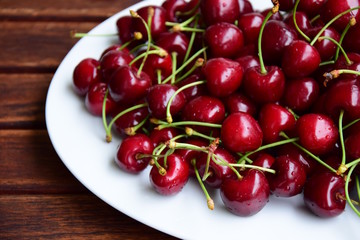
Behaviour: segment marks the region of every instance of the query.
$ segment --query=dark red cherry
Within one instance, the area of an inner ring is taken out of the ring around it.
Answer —
[[[152,39],[156,40],[158,36],[162,33],[167,31],[165,23],[166,21],[167,15],[166,11],[163,7],[159,6],[150,5],[141,8],[136,12],[146,21],[144,22],[148,22],[150,8],[154,9],[153,14],[151,21],[151,27],[150,27]],[[144,40],[148,39],[148,37],[146,29],[143,22],[138,18],[134,18],[134,27],[135,31],[141,32]]]
[[[245,72],[243,82],[244,93],[248,96],[255,102],[261,104],[272,102],[276,102],[280,100],[283,94],[285,86],[285,77],[282,71],[279,67],[275,66],[265,67],[268,73],[263,74],[260,67],[256,67],[250,68]]]
[[[233,23],[238,19],[240,15],[240,11],[239,4],[238,0],[201,0],[200,2],[200,6],[201,16],[202,16],[205,23],[205,24],[209,26],[216,23],[223,22]]]
[[[350,27],[350,28],[346,34],[343,41],[343,46],[346,52],[353,52],[360,53],[360,26],[359,24],[355,24],[357,25]]]
[[[302,192],[306,179],[306,173],[301,163],[291,157],[291,156],[284,155],[276,158],[276,160],[272,167],[277,173],[269,178],[269,183],[271,192],[275,195],[279,197],[289,197],[294,196]]]
[[[242,67],[243,67],[244,73],[248,70],[246,69],[252,68],[250,67],[260,66],[259,58],[257,56],[251,55],[244,55],[246,56],[242,56],[235,59],[235,61],[239,62]]]
[[[260,29],[264,19],[264,17],[261,13],[253,12],[241,15],[238,21],[238,26],[242,31],[244,36],[245,42],[245,44],[257,44],[257,42],[259,34]]]
[[[344,56],[345,55],[340,55],[336,62],[335,63],[333,69],[330,70],[330,71],[334,69],[347,69],[356,71],[360,71],[360,55],[359,53],[349,52],[347,53],[347,57],[349,60],[348,62]],[[356,75],[352,74],[342,74],[340,79],[343,78],[360,78]],[[330,80],[330,85],[332,84]]]
[[[269,20],[266,24],[264,28],[262,39],[262,50],[263,56],[265,63],[270,64],[280,64],[282,57],[285,47],[289,46],[293,41],[297,39],[297,33],[285,23],[281,21],[273,20]]]
[[[187,101],[189,101],[197,97],[208,94],[207,93],[207,90],[206,85],[202,84],[201,85],[197,85],[187,88],[182,91],[183,92],[185,96]],[[194,74],[190,76],[176,84],[179,88],[188,84],[190,84],[200,80],[200,76],[198,74]]]
[[[222,165],[216,163],[210,159],[209,172],[210,175],[205,180],[206,184],[213,188],[220,188],[221,185],[224,180],[230,178],[236,178],[236,176],[234,172],[230,167]],[[227,163],[232,164],[236,163],[236,161],[235,157],[226,150],[222,148],[217,148],[214,152],[215,155],[220,159],[222,160],[219,161],[224,161]],[[203,176],[205,171],[207,159],[207,154],[202,154],[197,161],[197,167],[201,176]]]
[[[233,24],[224,22],[220,22],[210,26],[206,29],[204,37],[209,47],[210,51],[212,57],[218,57],[231,58],[237,55],[239,51],[243,48],[244,44],[244,39],[242,31],[238,27]]]
[[[238,0],[239,7],[240,11],[240,16],[244,14],[245,14],[249,13],[254,12],[253,7],[250,1],[246,0]]]
[[[213,58],[208,60],[206,64],[203,69],[203,72],[207,81],[207,87],[211,95],[218,97],[225,97],[229,95],[237,90],[241,84],[243,75],[243,70],[241,66],[238,62],[229,59],[223,58]]]
[[[249,216],[253,215],[257,213],[264,208],[269,199],[270,190],[268,182],[265,176],[262,172],[257,170],[252,169],[246,172],[242,179],[229,179],[225,180],[221,186],[220,190],[220,194],[221,198],[227,209],[231,212],[236,215],[243,216]]]
[[[295,0],[280,0],[278,1],[279,3],[279,9],[282,11],[287,11],[292,10],[293,6],[294,8]]]
[[[337,216],[341,214],[345,209],[346,201],[344,198],[345,194],[345,182],[343,178],[333,173],[327,172],[322,172],[317,174],[314,174],[309,178],[304,187],[304,201],[307,208],[316,215],[323,218],[328,218]]]
[[[300,11],[297,11],[295,15],[296,23],[299,29],[304,32],[312,28],[310,21],[305,13]],[[293,14],[292,12],[288,14],[287,14],[283,21],[290,27],[295,31],[298,31],[295,26],[293,19]]]
[[[160,34],[156,42],[156,45],[164,49],[171,55],[171,53],[176,52],[177,54],[177,60],[178,66],[180,66],[184,59],[186,53],[189,46],[189,41],[188,37],[184,34],[180,32],[165,32]]]
[[[119,51],[123,51],[125,53],[131,54],[130,53],[129,49],[125,47],[124,49],[123,46],[124,45],[118,44],[114,44],[110,46],[103,51],[100,57],[100,59],[106,54],[109,52],[113,50]]]
[[[141,72],[138,76],[138,70],[130,66],[125,65],[118,68],[113,74],[109,81],[108,88],[109,86],[109,93],[114,101],[123,104],[130,104],[146,96],[147,90],[151,85],[151,80],[145,72]]]
[[[304,41],[300,40],[295,40],[286,48],[283,54],[282,61],[281,65],[285,75],[291,78],[297,78],[309,76],[311,74],[317,69],[321,61],[320,55],[314,46],[312,46],[308,43]]]
[[[160,119],[166,118],[166,108],[171,96],[179,89],[175,86],[170,84],[160,84],[152,86],[149,90],[146,98],[148,105],[149,110],[153,117]],[[170,114],[174,115],[182,110],[186,103],[185,95],[180,91],[174,98],[170,106]]]
[[[332,59],[336,52],[337,46],[332,42],[329,40],[325,39],[320,41],[315,42],[314,47],[316,48],[320,55],[322,61],[326,61]],[[341,40],[340,39],[340,35],[334,28],[330,27],[329,27],[319,36],[323,37],[324,36],[329,37],[337,41]],[[314,38],[322,28],[323,27],[315,27],[317,28],[312,28],[307,31],[306,32],[307,36],[311,37],[309,38]]]
[[[151,158],[142,156],[140,155],[147,154],[152,154],[153,149],[153,145],[149,137],[143,134],[136,134],[136,135],[125,138],[121,143],[116,154],[115,161],[120,168],[128,172],[133,173],[138,173],[146,168]]]
[[[100,68],[102,72],[104,82],[109,82],[110,79],[112,75],[117,68],[121,66],[128,65],[133,60],[133,56],[128,53],[127,51],[111,50],[104,54],[100,60]]]
[[[187,3],[186,1],[182,0],[165,0],[162,4],[161,6],[166,10],[166,20],[172,22],[178,22],[178,18],[177,13],[185,11]]]
[[[166,143],[166,142],[180,134],[179,130],[175,128],[171,128],[169,127],[170,128],[165,128],[160,130],[156,129],[153,129],[150,134],[149,136],[152,141],[152,142],[154,145],[154,147],[156,147],[161,143]]]
[[[161,175],[158,168],[154,165],[150,172],[150,182],[156,191],[162,195],[172,195],[177,193],[181,191],[187,182],[189,177],[189,166],[187,162],[180,156],[176,154],[172,154],[167,157],[166,166],[164,166],[164,158],[160,158],[158,161],[161,166],[163,166],[166,171],[165,175]]]
[[[272,15],[269,20],[273,20],[282,22],[283,20],[283,16],[279,11],[273,14]],[[261,14],[265,17],[269,12],[270,11],[272,11],[272,8],[268,8],[264,9],[262,12],[261,10]]]
[[[223,100],[228,113],[243,112],[247,113],[253,116],[255,116],[257,112],[257,108],[256,104],[243,94],[241,93],[234,93],[227,97]]]
[[[274,163],[275,162],[275,158],[271,155],[267,153],[260,153],[255,159],[252,164],[256,166],[259,166],[264,168],[268,168],[270,169]]]
[[[355,131],[351,133],[350,133],[348,137],[345,140],[345,146],[346,152],[349,158],[352,159],[356,159],[360,158],[360,131]]]
[[[230,150],[234,152],[238,152],[243,153],[248,151],[252,151],[260,147],[262,143],[263,135],[262,131],[257,121],[250,115],[246,113],[238,112],[229,115],[224,121],[222,125],[221,132],[221,139],[225,147]]]
[[[334,146],[338,139],[338,129],[337,127],[331,118],[325,115],[321,114],[308,113],[301,116],[297,121],[297,131],[299,139],[300,144],[304,147],[311,152],[315,154],[320,155],[324,154],[330,151]]]
[[[264,105],[263,105],[259,112],[259,116],[258,121],[262,130],[264,143],[272,143],[280,140],[279,133],[293,130],[295,127],[295,119],[293,115],[286,108],[274,103],[269,103]]]
[[[311,18],[319,14],[320,11],[324,4],[325,4],[326,0],[301,0],[298,5],[298,10],[304,12],[310,18]]]
[[[104,97],[107,90],[107,84],[102,82],[97,82],[90,86],[88,93],[86,94],[85,101],[85,106],[88,111],[92,114],[96,116],[101,116],[102,114],[102,110]],[[108,96],[106,101],[105,108],[106,115],[110,114],[114,109],[116,105],[113,99],[112,100],[110,96]]]
[[[285,88],[283,96],[282,101],[286,106],[293,110],[297,112],[303,112],[311,108],[319,96],[319,90],[320,92],[319,84],[314,79],[310,78],[300,78],[298,79],[294,79],[285,83]]]
[[[90,86],[95,83],[101,81],[101,73],[99,68],[100,66],[100,62],[95,59],[90,58],[86,58],[79,62],[76,66],[73,73],[73,87],[76,93],[80,95],[81,96],[85,96],[88,91]]]
[[[326,2],[321,9],[320,16],[323,21],[326,22],[330,21],[333,18],[339,14],[351,8],[357,7],[360,5],[360,1],[358,0],[327,0]],[[353,10],[352,12],[345,15],[340,18],[331,25],[341,33],[349,22],[351,17],[355,17],[355,20],[358,21],[360,20],[360,12],[357,8],[357,10]]]

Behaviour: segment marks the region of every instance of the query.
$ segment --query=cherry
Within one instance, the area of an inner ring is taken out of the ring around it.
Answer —
[[[299,11],[297,11],[295,15],[296,23],[299,29],[304,32],[309,31],[307,30],[312,29],[312,27],[307,15],[303,12]],[[287,14],[283,21],[290,27],[295,31],[297,31],[293,19],[293,14],[292,12],[288,14]]]
[[[161,143],[165,143],[171,139],[179,135],[180,134],[178,129],[174,128],[166,128],[159,130],[155,128],[155,129],[152,130],[149,136],[153,143],[154,147],[156,147]]]
[[[240,57],[239,57],[234,60],[238,62],[239,62],[242,67],[243,67],[244,73],[251,67],[260,66],[259,58],[257,56],[251,55],[245,55]]]
[[[276,159],[271,155],[267,153],[259,153],[255,158],[253,162],[252,161],[252,165],[257,166],[264,168],[266,168],[271,169],[273,164],[275,163]],[[266,172],[264,173],[267,179],[268,179],[271,177],[272,173]],[[251,156],[252,158],[252,155]]]
[[[283,17],[281,13],[278,10],[277,12],[273,14],[270,18],[270,20],[273,20],[281,22],[283,21]],[[272,11],[272,8],[267,8],[262,11],[261,12],[262,15],[265,16],[271,11]]]
[[[330,151],[334,146],[338,139],[338,130],[332,119],[327,116],[322,114],[309,113],[301,116],[297,121],[297,131],[300,143],[304,147],[311,152],[315,154],[320,155],[324,154]]]
[[[298,79],[294,79],[285,83],[285,88],[283,96],[282,101],[286,106],[295,111],[300,112],[304,112],[310,109],[317,100],[319,95],[320,88],[318,82],[311,78],[300,78]]]
[[[291,78],[297,78],[309,76],[311,74],[317,69],[321,61],[320,55],[315,47],[304,41],[300,40],[294,40],[286,49],[283,54],[282,61],[281,65],[285,75]]]
[[[270,188],[272,193],[279,197],[289,197],[294,196],[301,193],[306,180],[306,173],[301,163],[296,160],[290,156],[286,155],[276,157],[276,160],[272,167],[277,173],[269,178],[269,182]]]
[[[123,51],[128,54],[130,54],[130,53],[129,49],[120,44],[114,44],[110,46],[103,51],[100,57],[100,59],[106,54],[111,51],[114,50],[119,51]]]
[[[156,45],[164,49],[169,53],[172,54],[170,53],[176,52],[177,54],[177,63],[181,64],[183,61],[185,57],[185,55],[189,46],[189,41],[188,37],[184,34],[180,32],[165,32],[160,34],[156,42]]]
[[[279,6],[281,11],[287,11],[291,10],[294,6],[295,0],[279,0]]]
[[[188,3],[183,0],[165,0],[162,4],[161,6],[166,10],[166,20],[172,22],[178,22],[177,12],[184,12],[187,6],[186,6],[187,4]]]
[[[147,74],[143,72],[140,73],[140,75],[137,75],[137,69],[130,66],[124,66],[120,67],[115,71],[110,79],[109,84],[109,93],[113,100],[119,103],[124,104],[129,104],[134,102],[146,96],[147,90],[151,85],[151,80]]]
[[[356,159],[360,158],[360,131],[356,131],[351,133],[350,133],[348,137],[345,140],[345,146],[346,152],[348,156],[351,159]]]
[[[101,81],[101,73],[99,69],[100,65],[99,61],[95,59],[90,58],[86,58],[79,62],[75,68],[73,74],[73,87],[75,91],[75,92],[81,96],[85,96],[89,89],[92,84]]]
[[[346,34],[343,41],[343,45],[342,45],[347,52],[353,52],[360,53],[360,26],[359,24],[355,24],[357,25],[351,27]]]
[[[257,107],[255,103],[254,103],[242,93],[234,93],[227,97],[223,100],[227,110],[229,113],[242,112],[250,114],[251,116],[255,116],[257,112]]]
[[[326,0],[302,0],[299,2],[298,9],[298,10],[303,12],[306,13],[307,16],[311,18],[312,17],[316,16],[320,11],[324,4],[325,4]]]
[[[345,194],[345,182],[342,177],[329,172],[323,172],[316,174],[314,174],[309,178],[304,187],[304,201],[307,208],[316,215],[323,218],[328,218],[337,216],[341,214],[345,209],[346,201],[344,198]]]
[[[160,85],[155,85],[149,88],[146,98],[148,104],[149,110],[153,117],[160,119],[166,118],[166,108],[171,96],[179,89],[175,86],[170,84],[158,84]],[[170,106],[170,112],[173,116],[181,110],[185,106],[186,100],[185,95],[180,91],[174,98]]]
[[[189,177],[189,167],[188,163],[184,161],[182,157],[178,155],[173,153],[167,157],[166,164],[163,168],[167,171],[164,175],[160,174],[158,167],[155,164],[152,168],[150,172],[150,181],[155,190],[162,195],[172,195],[180,192],[187,182]],[[157,162],[161,165],[165,164],[164,163],[164,158],[160,158]]]
[[[295,119],[293,115],[285,108],[280,105],[274,103],[270,103],[265,105],[260,109],[259,113],[259,117],[258,121],[263,133],[263,137],[264,143],[272,143],[279,140],[279,136],[280,132],[285,131],[290,131],[295,128]]]
[[[334,56],[336,52],[337,46],[332,42],[329,40],[325,39],[320,41],[315,42],[314,47],[316,48],[320,55],[322,61],[330,60]],[[340,35],[334,28],[330,27],[329,27],[325,29],[325,31],[319,36],[322,37],[329,37],[335,40],[335,41],[339,41],[340,39]],[[316,28],[312,28],[307,31],[306,32],[307,36],[311,38],[315,37],[322,28],[323,27],[314,27]]]
[[[221,132],[221,139],[225,147],[234,152],[244,153],[248,151],[252,151],[260,147],[262,143],[263,135],[262,131],[259,125],[255,119],[250,115],[246,113],[238,112],[229,115],[224,121],[222,125]]]
[[[249,13],[254,12],[251,2],[247,0],[238,0],[239,7],[240,11],[240,16],[244,14],[245,14]]]
[[[225,97],[236,91],[241,84],[243,75],[243,69],[239,63],[229,59],[223,58],[213,58],[208,60],[206,64],[203,68],[203,72],[205,77],[207,81],[207,87],[211,95],[218,97]]]
[[[242,31],[237,27],[233,24],[228,23],[224,22],[220,22],[212,25],[207,28],[205,32],[205,36],[204,37],[209,47],[210,51],[212,57],[218,57],[231,58],[237,55],[238,52],[243,48],[244,44],[244,39]]]
[[[250,170],[246,172],[242,179],[226,179],[221,186],[220,191],[220,196],[226,207],[229,211],[236,215],[243,216],[250,216],[255,214],[259,212],[265,206],[269,199],[269,195],[270,191],[268,182],[264,174],[260,171],[254,169],[250,169]]]
[[[102,111],[104,98],[107,90],[107,84],[102,82],[97,82],[90,86],[88,93],[86,94],[85,101],[85,106],[88,111],[92,114],[96,116],[102,116]],[[114,101],[111,97],[108,96],[106,100],[106,105],[105,109],[106,115],[110,114],[114,109],[116,105]]]
[[[150,138],[143,134],[136,134],[136,135],[125,138],[121,143],[116,154],[115,161],[120,168],[128,172],[133,173],[138,173],[143,170],[147,167],[151,157],[145,157],[141,155],[152,154],[153,148],[153,144]]]
[[[151,5],[152,6],[146,6],[141,8],[137,10],[138,15],[147,23],[148,23],[148,18],[151,17],[151,24],[150,28],[151,32],[151,38],[156,40],[160,34],[167,31],[166,26],[165,24],[167,15],[166,11],[163,7],[159,6],[155,6]],[[148,34],[143,22],[138,18],[134,18],[134,30],[142,33],[143,37],[144,40],[148,39]]]
[[[205,85],[204,84],[198,85],[197,85],[187,88],[182,91],[185,96],[187,101],[189,101],[197,97],[208,94],[207,93],[207,89]],[[193,82],[199,81],[200,77],[198,74],[194,74],[181,81],[177,84],[177,87],[182,87],[188,84],[195,83]]]
[[[244,37],[245,40],[245,44],[256,44],[258,39],[259,32],[262,24],[264,20],[264,16],[261,13],[253,12],[252,13],[248,13],[241,15],[238,21],[238,27],[242,30]]]
[[[102,72],[104,82],[109,82],[110,79],[115,70],[120,66],[129,65],[133,58],[127,51],[117,50],[111,50],[104,54],[100,60],[100,68]]]
[[[233,23],[239,18],[240,14],[240,9],[238,0],[201,0],[200,3],[200,11],[204,21],[207,26],[209,26],[216,23],[223,22]]]

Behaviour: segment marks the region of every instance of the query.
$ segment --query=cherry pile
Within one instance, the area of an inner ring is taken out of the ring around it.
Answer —
[[[248,216],[258,213],[269,201],[269,195],[286,198],[302,194],[306,207],[316,215],[325,218],[337,216],[343,212],[347,203],[360,217],[360,186],[359,182],[360,140],[360,25],[355,23],[360,20],[360,0],[272,0],[273,7],[260,12],[253,9],[251,2],[246,0],[165,0],[161,6],[146,6],[118,19],[116,23],[118,31],[119,43],[106,49],[98,59],[88,58],[81,61],[75,68],[73,74],[73,85],[76,93],[85,98],[85,106],[91,114],[102,117],[107,142],[112,141],[112,130],[122,139],[115,158],[117,165],[126,172],[137,174],[150,166],[150,183],[159,194],[170,195],[180,192],[191,177],[197,180],[211,210],[215,205],[207,189],[211,188],[218,189],[223,203],[230,212],[240,216]]]

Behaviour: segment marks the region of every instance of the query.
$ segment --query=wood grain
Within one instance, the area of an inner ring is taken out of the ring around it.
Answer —
[[[151,239],[160,239],[165,240],[174,238],[155,230],[132,219],[119,212],[92,195],[0,195],[0,239],[123,239],[136,239],[140,240]]]

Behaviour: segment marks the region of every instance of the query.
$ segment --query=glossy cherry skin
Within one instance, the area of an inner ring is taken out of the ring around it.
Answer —
[[[325,40],[317,41],[315,42],[314,47],[316,48],[320,55],[322,61],[326,61],[332,59],[336,52],[337,47],[334,43],[329,40],[323,39]],[[324,36],[329,37],[337,41],[341,40],[340,39],[340,35],[334,28],[330,27],[329,27],[319,36],[323,37]],[[315,37],[322,28],[323,27],[315,27],[317,28],[312,28],[307,31],[306,30],[307,37],[308,35],[311,39]]]
[[[250,68],[245,72],[243,81],[243,85],[244,93],[252,99],[255,103],[262,104],[272,102],[276,102],[280,100],[284,92],[285,84],[285,77],[283,72],[280,67],[273,66],[266,67],[267,73],[262,75],[260,67],[256,67]]]
[[[257,42],[259,34],[260,29],[264,19],[264,16],[260,13],[252,12],[254,13],[249,13],[241,15],[238,21],[238,26],[242,31],[244,36],[245,42],[245,44],[257,44]]]
[[[291,10],[294,6],[295,2],[295,0],[280,0],[278,1],[279,3],[279,9],[282,11],[287,11]]]
[[[167,31],[166,25],[165,24],[167,15],[166,11],[163,7],[159,6],[149,5],[151,6],[146,6],[139,9],[137,12],[145,21],[146,22],[148,22],[149,14],[149,8],[153,8],[154,12],[153,16],[151,20],[151,33],[152,39],[156,40],[158,36],[162,33]],[[138,18],[134,18],[134,27],[135,31],[141,32],[144,40],[147,40],[148,38],[147,32],[143,22]]]
[[[124,48],[122,44],[114,44],[112,45],[111,45],[107,48],[101,53],[100,59],[106,54],[109,52],[114,50],[119,51],[123,51],[125,53],[130,54],[130,52],[128,48],[126,47]]]
[[[112,75],[118,67],[122,66],[127,65],[133,60],[133,56],[128,53],[127,51],[111,50],[104,54],[100,60],[100,68],[102,72],[103,77],[103,81],[108,82],[109,82],[110,79]]]
[[[358,0],[327,0],[325,4],[323,5],[322,10],[320,14],[321,19],[325,22],[329,21],[337,15],[349,9],[354,7],[358,7],[360,5],[360,1]],[[355,17],[355,20],[358,22],[360,19],[360,11],[357,9],[343,16],[337,20],[331,25],[341,33],[349,22],[351,17]]]
[[[301,116],[297,121],[297,132],[299,139],[300,144],[308,150],[313,153],[317,155],[321,155],[326,153],[330,151],[334,146],[338,138],[338,128],[330,117],[322,114],[309,113]]]
[[[323,6],[327,0],[302,0],[299,2],[298,9],[298,10],[304,12],[310,18],[311,18],[317,15],[320,11]]]
[[[311,74],[317,69],[321,61],[320,55],[316,48],[312,46],[308,43],[304,41],[300,40],[295,40],[286,48],[283,54],[282,61],[281,65],[285,75],[291,78],[297,78],[309,76]]]
[[[245,14],[249,13],[254,12],[253,7],[250,1],[246,0],[238,0],[239,7],[240,11],[240,16],[244,14]]]
[[[167,105],[171,97],[178,89],[176,86],[169,84],[158,84],[160,85],[155,85],[150,88],[147,95],[146,99],[148,104],[149,111],[152,115],[154,117],[158,119],[162,119],[166,118],[166,111]],[[180,91],[174,98],[170,106],[170,114],[174,115],[182,110],[186,103],[185,95]]]
[[[134,18],[130,16],[121,16],[116,22],[117,31],[120,42],[123,44],[127,42],[132,41],[129,45],[130,48],[132,48],[144,41],[142,40],[136,40],[134,41],[134,34],[135,30],[133,25],[134,23]]]
[[[225,180],[221,186],[220,191],[220,195],[223,202],[228,210],[232,213],[236,215],[243,216],[250,216],[255,214],[265,207],[269,199],[270,191],[268,182],[265,176],[262,172],[257,170],[252,169],[248,171],[247,170],[242,180],[238,179],[229,179]]]
[[[160,34],[156,42],[156,45],[164,49],[171,55],[171,53],[176,52],[177,54],[177,61],[179,67],[183,61],[186,53],[189,46],[189,40],[187,36],[183,33],[179,32],[165,32]]]
[[[236,91],[240,86],[242,81],[243,75],[243,70],[241,66],[238,62],[229,59],[223,58],[213,58],[208,60],[206,64],[203,69],[204,77],[205,75],[208,90],[210,94],[216,97],[225,97]]]
[[[253,116],[255,116],[257,112],[257,105],[242,93],[238,93],[236,92],[227,97],[223,100],[228,113],[243,112],[247,113]]]
[[[285,83],[285,88],[284,93],[282,99],[283,104],[293,110],[297,112],[304,112],[310,109],[318,98],[320,93],[320,88],[318,82],[311,78],[300,78],[298,79],[294,79]]]
[[[291,157],[291,156],[284,155],[276,158],[276,160],[272,167],[276,172],[274,176],[270,176],[269,181],[270,189],[273,194],[279,197],[291,197],[296,195],[302,192],[304,185],[306,181],[306,173],[301,163]]]
[[[261,167],[271,169],[273,164],[275,163],[276,159],[271,155],[267,153],[262,153],[264,152],[260,153],[254,158],[252,165]],[[269,172],[264,172],[265,175],[267,179],[271,178],[273,174]]]
[[[158,168],[154,165],[150,172],[150,182],[156,191],[162,195],[173,195],[181,191],[186,184],[188,180],[189,176],[189,166],[187,162],[180,156],[176,154],[172,154],[167,157],[166,166],[164,166],[164,158],[160,158],[157,162],[166,169],[166,174],[163,176],[160,174]]]
[[[101,80],[101,73],[99,69],[100,63],[95,59],[90,58],[86,58],[79,62],[76,66],[73,73],[73,87],[76,93],[81,96],[85,96],[88,91],[90,86],[94,83],[102,81]]]
[[[234,152],[238,152],[242,153],[254,150],[261,146],[263,138],[263,134],[261,129],[257,121],[250,115],[246,113],[238,112],[237,113],[233,113],[227,116],[222,125],[221,132],[221,139],[225,147],[230,150]]]
[[[311,24],[307,15],[303,12],[297,11],[295,15],[296,21],[296,23],[301,31],[305,32],[312,28]],[[293,13],[291,12],[288,14],[287,14],[283,21],[290,27],[295,31],[297,31],[293,19]]]
[[[208,94],[207,93],[207,89],[206,85],[202,84],[200,85],[198,85],[187,88],[182,91],[183,92],[185,96],[187,101],[189,101],[197,97]],[[176,84],[176,86],[180,88],[181,87],[191,83],[193,83],[200,80],[200,75],[196,74],[192,74],[194,75],[191,75],[185,79]]]
[[[243,48],[244,44],[244,39],[242,31],[238,27],[233,24],[224,22],[220,22],[210,26],[206,29],[204,37],[206,42],[209,47],[210,51],[212,57],[218,57],[231,58],[237,55],[238,52]]]
[[[154,145],[154,147],[156,147],[161,143],[165,143],[169,140],[175,137],[180,134],[179,130],[178,129],[169,127],[170,128],[165,128],[160,130],[156,129],[153,129],[150,134],[149,136],[152,141],[152,142]]]
[[[354,160],[360,158],[360,131],[356,131],[351,133],[350,134],[345,140],[345,146],[346,152],[349,158]]]
[[[245,73],[249,68],[257,66],[260,66],[259,58],[257,56],[251,55],[246,55],[239,57],[235,59],[243,68],[244,72]]]
[[[104,97],[107,90],[107,84],[102,82],[97,82],[90,86],[88,93],[86,94],[85,101],[85,106],[88,111],[92,114],[96,116],[102,116],[102,110]],[[116,104],[113,99],[112,100],[110,96],[108,96],[106,101],[105,108],[106,115],[110,114],[115,108]]]
[[[268,64],[280,64],[285,47],[289,46],[293,41],[297,39],[297,33],[285,23],[281,21],[273,20],[269,20],[265,25],[262,37],[262,50],[264,61]]]
[[[223,22],[233,23],[238,19],[240,15],[240,11],[239,4],[238,0],[201,0],[200,3],[200,11],[204,21],[207,26],[209,26],[216,23]]]
[[[187,3],[186,1],[182,0],[165,0],[161,6],[166,10],[166,20],[172,22],[178,22],[177,13],[177,12],[181,12],[185,11]]]
[[[307,208],[316,215],[320,217],[325,218],[335,217],[339,215],[345,210],[346,200],[344,200],[345,192],[345,182],[343,178],[333,173],[327,172],[322,172],[317,174],[314,174],[309,178],[304,187],[304,201]]]
[[[272,143],[281,140],[279,136],[280,132],[285,131],[284,132],[293,130],[295,127],[295,118],[286,108],[274,103],[269,103],[264,105],[263,105],[259,112],[259,116],[258,121],[263,133],[263,137],[264,143]]]
[[[138,77],[137,73],[137,69],[130,66],[125,65],[118,68],[113,74],[108,84],[109,88],[109,93],[114,101],[123,104],[130,104],[146,96],[147,90],[151,85],[151,80],[147,74],[143,71]]]
[[[135,134],[137,135],[127,137],[122,141],[118,149],[116,154],[115,161],[120,168],[130,173],[138,173],[145,169],[148,165],[151,158],[149,157],[142,158],[137,157],[142,154],[152,154],[153,149],[153,145],[150,138],[143,134]]]
[[[351,27],[348,31],[344,38],[343,43],[343,47],[347,53],[349,52],[353,52],[360,53],[360,26],[359,24],[355,24],[357,25]]]

